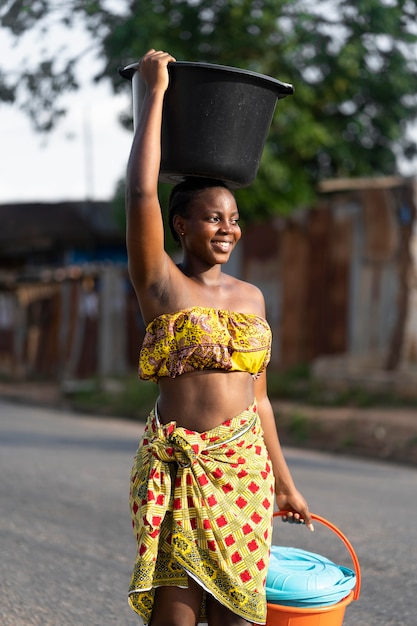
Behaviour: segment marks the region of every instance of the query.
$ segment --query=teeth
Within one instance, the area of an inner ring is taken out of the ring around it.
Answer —
[[[218,241],[213,243],[217,246],[226,251],[229,249],[230,245],[230,243],[228,242],[222,242]]]

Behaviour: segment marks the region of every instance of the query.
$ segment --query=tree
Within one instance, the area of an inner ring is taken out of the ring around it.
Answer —
[[[417,152],[415,144],[408,137],[407,128],[417,118],[417,3],[413,0],[324,0],[315,3],[310,0],[133,0],[125,3],[108,0],[72,0],[64,4],[53,0],[5,0],[0,10],[1,27],[17,40],[36,30],[47,34],[52,28],[71,29],[77,23],[83,23],[103,67],[93,80],[110,80],[116,92],[131,89],[118,75],[118,67],[139,58],[150,46],[168,50],[179,60],[205,61],[249,69],[295,84],[295,95],[278,104],[256,182],[251,188],[238,193],[239,204],[247,215],[255,216],[287,211],[312,201],[317,183],[320,179],[339,176],[386,175],[397,173],[399,160],[412,158]],[[22,68],[14,78],[0,68],[0,100],[18,103],[26,109],[39,130],[50,130],[64,112],[58,97],[77,86],[77,64],[82,63],[83,53],[40,57],[36,66]]]

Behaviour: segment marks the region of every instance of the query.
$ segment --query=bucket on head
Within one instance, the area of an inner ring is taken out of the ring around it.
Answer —
[[[324,518],[314,514],[311,514],[312,519],[323,524],[332,530],[344,543],[352,559],[356,576],[356,580],[355,589],[351,591],[345,598],[334,604],[325,606],[315,607],[286,606],[268,602],[267,607],[267,619],[266,626],[342,626],[346,607],[351,601],[359,598],[361,582],[361,577],[359,561],[351,544],[341,531],[334,525]],[[273,514],[275,516],[283,516],[287,512],[280,511]]]
[[[206,63],[182,62],[172,62],[168,64],[170,80],[164,101],[162,127],[162,150],[160,174],[160,182],[176,183],[193,176],[221,180],[232,189],[251,185],[256,176],[263,150],[272,120],[277,101],[293,93],[293,86],[262,74],[231,67]],[[134,127],[138,122],[140,111],[146,88],[138,71],[139,63],[134,63],[118,70],[122,77],[132,80]]]

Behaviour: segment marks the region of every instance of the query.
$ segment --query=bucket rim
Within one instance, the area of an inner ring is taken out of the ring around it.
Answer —
[[[325,606],[317,607],[303,607],[282,605],[275,603],[267,603],[268,611],[277,611],[281,613],[288,613],[302,615],[310,614],[325,613],[338,610],[346,606],[351,603],[351,601],[356,599],[354,590],[351,590],[348,595],[337,603]]]
[[[264,83],[264,86],[276,91],[281,99],[294,93],[294,85],[284,82],[269,76],[254,71],[225,65],[202,62],[178,61],[168,63],[168,68],[193,68],[206,70],[216,72],[222,72],[236,76],[249,77],[255,79]],[[129,65],[119,68],[119,74],[124,78],[131,80],[136,72],[139,68],[140,61],[129,64]]]
[[[325,518],[314,513],[310,513],[312,519],[319,522],[334,532],[341,540],[345,545],[349,553],[353,563],[356,576],[356,584],[354,590],[352,590],[348,597],[353,593],[353,600],[358,600],[360,594],[361,584],[361,571],[359,561],[355,551],[351,543],[339,528],[334,524]],[[281,517],[287,515],[290,511],[275,511],[272,517]]]

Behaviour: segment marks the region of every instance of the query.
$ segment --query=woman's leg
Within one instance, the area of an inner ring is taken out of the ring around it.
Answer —
[[[152,614],[149,626],[195,626],[198,624],[203,592],[202,588],[192,579],[188,578],[188,588],[181,588],[173,586],[168,586],[158,587],[155,591],[155,596]]]
[[[224,606],[214,598],[207,593],[206,606],[208,626],[253,626],[252,623],[233,613],[231,610]]]

